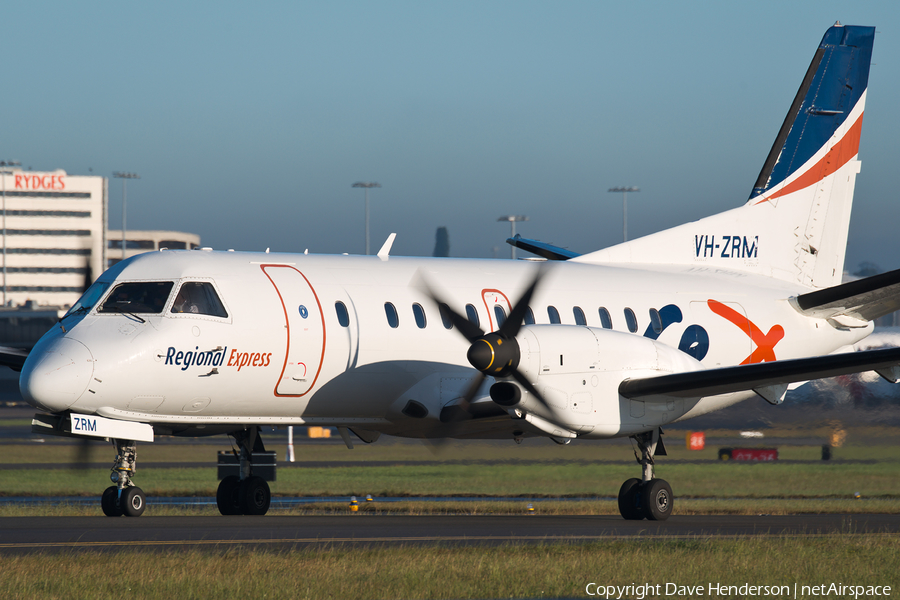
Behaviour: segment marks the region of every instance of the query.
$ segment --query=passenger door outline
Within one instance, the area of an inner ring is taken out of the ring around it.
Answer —
[[[286,343],[284,363],[273,392],[276,397],[302,397],[313,389],[323,366],[326,342],[326,331],[321,303],[313,287],[304,274],[291,265],[275,264],[262,264],[260,268],[272,284],[281,303],[284,313],[286,333]],[[317,312],[313,313],[310,300],[314,300]],[[302,280],[293,275],[286,275],[292,271],[298,275]]]

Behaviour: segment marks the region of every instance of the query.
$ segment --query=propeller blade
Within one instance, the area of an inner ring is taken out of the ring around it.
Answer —
[[[531,394],[543,405],[552,412],[553,410],[548,403],[543,397],[525,377],[518,369],[512,369],[509,374],[527,391]]]
[[[451,322],[462,335],[471,343],[483,336],[484,332],[481,328],[474,324],[465,317],[455,312],[448,304],[435,290],[429,283],[425,276],[420,272],[418,276],[427,293],[430,298],[449,318]]]
[[[523,324],[531,300],[535,291],[546,273],[547,268],[546,263],[542,263],[538,269],[533,280],[525,292],[519,299],[511,310],[509,316],[501,326],[497,333],[501,336],[510,339],[515,337]]]
[[[447,443],[463,429],[463,423],[470,418],[469,408],[473,399],[486,378],[483,373],[478,372],[467,388],[461,400],[456,406],[457,410],[452,413],[447,418],[441,417],[440,424],[436,424],[432,429],[433,437],[429,435],[423,441],[435,455],[445,452]]]
[[[460,402],[456,405],[460,410],[451,418],[450,423],[457,423],[467,419],[464,414],[469,413],[469,409],[472,400],[476,395],[478,390],[482,385],[486,377],[483,373],[479,372],[470,384]]]

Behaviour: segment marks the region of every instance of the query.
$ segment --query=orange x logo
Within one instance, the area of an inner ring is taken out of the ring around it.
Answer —
[[[742,314],[720,302],[710,299],[707,304],[713,312],[731,322],[748,335],[757,347],[741,364],[758,363],[777,360],[774,351],[774,347],[784,336],[784,331],[782,326],[775,324],[766,335],[758,327]]]

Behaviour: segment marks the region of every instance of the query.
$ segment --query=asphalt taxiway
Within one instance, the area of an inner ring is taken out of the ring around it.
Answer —
[[[551,542],[582,542],[617,539],[698,538],[756,536],[802,536],[836,534],[900,534],[900,515],[844,515],[674,516],[665,522],[625,521],[617,516],[555,516],[533,515],[511,516],[482,515],[434,516],[401,516],[358,513],[349,515],[240,517],[202,516],[119,518],[95,517],[0,517],[0,553],[21,553],[61,550],[93,550],[223,548],[238,546],[273,548],[315,547],[342,545],[383,546],[421,544],[488,545]]]

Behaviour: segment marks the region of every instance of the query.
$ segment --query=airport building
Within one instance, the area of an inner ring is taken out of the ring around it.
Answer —
[[[87,287],[109,266],[122,259],[122,231],[108,231],[108,179],[100,176],[72,176],[61,170],[43,172],[0,168],[2,248],[0,252],[0,293],[2,297],[0,321],[23,307],[29,313],[39,310],[62,313],[77,300]],[[126,231],[126,256],[161,249],[189,249],[199,247],[199,235],[172,231]]]
[[[194,249],[200,246],[200,235],[182,232],[160,230],[153,231],[127,230],[125,238],[125,259],[137,254],[164,249],[172,250],[181,249]],[[122,230],[108,230],[107,235],[107,256],[108,266],[112,266],[123,259],[122,240]]]
[[[74,303],[88,285],[106,268],[106,232],[108,197],[108,179],[98,176],[72,176],[61,170],[42,172],[13,169],[2,171],[2,206],[0,210],[3,231],[2,272],[0,283],[3,306],[43,305],[48,306],[68,306]]]

